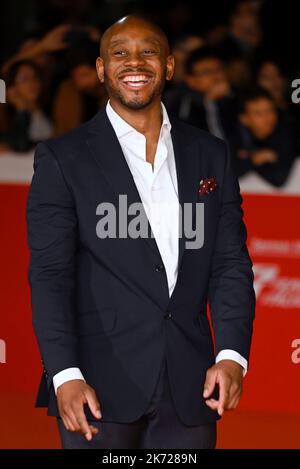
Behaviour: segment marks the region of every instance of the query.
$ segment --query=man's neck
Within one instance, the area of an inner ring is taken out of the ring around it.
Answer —
[[[134,109],[127,108],[119,103],[118,101],[112,100],[110,97],[110,104],[115,112],[130,125],[138,131],[146,136],[146,135],[159,133],[162,123],[162,118],[161,103],[160,99],[145,108],[136,110]]]

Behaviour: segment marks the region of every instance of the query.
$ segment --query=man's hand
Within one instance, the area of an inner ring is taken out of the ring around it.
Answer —
[[[65,24],[61,24],[50,31],[41,39],[40,44],[41,51],[45,52],[45,53],[62,50],[68,47],[69,45],[65,40],[65,34],[71,30],[71,25]]]
[[[231,90],[228,82],[224,80],[219,80],[221,81],[216,82],[210,89],[207,94],[206,94],[208,98],[214,101],[216,101],[230,95]]]
[[[98,433],[98,429],[92,425],[88,424],[83,408],[84,404],[88,404],[89,408],[94,416],[99,420],[102,416],[100,410],[100,405],[94,390],[83,380],[69,380],[57,388],[57,398],[59,413],[67,430],[73,432],[79,432],[83,434],[87,440],[91,440],[93,436]]]
[[[243,367],[233,360],[222,360],[207,370],[203,396],[206,400],[206,404],[213,410],[217,410],[220,416],[225,410],[235,409],[241,397],[242,392],[243,374]],[[219,399],[208,398],[210,397],[217,383],[219,386]]]
[[[273,150],[268,148],[262,148],[251,153],[251,159],[253,164],[258,166],[262,165],[266,163],[275,163],[278,161],[278,157],[277,153]]]

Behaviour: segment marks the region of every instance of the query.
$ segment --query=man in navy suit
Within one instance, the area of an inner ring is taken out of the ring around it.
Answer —
[[[243,376],[247,371],[255,307],[252,265],[246,246],[246,237],[239,187],[225,143],[201,130],[175,119],[170,119],[160,98],[166,81],[173,77],[174,63],[165,34],[159,27],[138,16],[128,16],[115,23],[103,35],[96,65],[100,82],[105,82],[109,97],[106,107],[85,124],[61,137],[37,145],[27,210],[28,236],[31,257],[29,271],[34,328],[40,349],[44,369],[36,405],[48,408],[48,415],[57,416],[63,448],[214,448],[216,441],[216,422],[225,410],[235,408],[241,396]],[[138,237],[134,210],[138,205],[150,231]],[[210,308],[215,342],[207,315],[207,304]],[[181,226],[183,219],[188,221],[187,230]]]

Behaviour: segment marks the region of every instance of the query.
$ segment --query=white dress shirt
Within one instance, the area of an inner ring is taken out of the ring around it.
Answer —
[[[126,161],[131,172],[153,232],[166,272],[170,297],[176,285],[178,267],[179,206],[176,168],[172,140],[170,132],[171,126],[165,107],[161,102],[162,114],[162,124],[156,150],[153,168],[150,162],[146,162],[146,137],[130,125],[116,113],[108,101],[106,108],[107,115],[113,127],[122,149]],[[56,374],[53,378],[53,382],[55,390],[66,381],[84,378],[79,368],[68,368]],[[236,351],[227,349],[219,352],[216,358],[216,362],[225,359],[235,360],[243,367],[245,376],[247,369],[247,360]]]

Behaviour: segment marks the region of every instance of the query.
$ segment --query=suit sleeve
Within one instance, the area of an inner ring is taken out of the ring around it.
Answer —
[[[226,154],[225,172],[222,186],[221,205],[214,251],[212,261],[208,298],[215,338],[216,354],[227,349],[234,350],[248,361],[250,352],[253,324],[253,320],[255,316],[255,294],[253,286],[253,276],[252,263],[246,245],[247,232],[243,220],[242,199],[238,181],[233,168],[232,159],[224,143],[224,150]]]
[[[52,380],[54,375],[64,369],[79,366],[77,355],[77,340],[74,319],[74,307],[75,259],[77,224],[76,212],[72,194],[66,183],[58,161],[46,143],[40,143],[36,149],[34,159],[34,173],[29,192],[27,207],[27,233],[30,252],[30,260],[28,276],[31,289],[32,323],[38,342],[48,386],[52,386]]]

